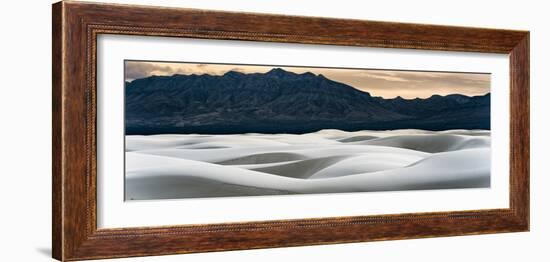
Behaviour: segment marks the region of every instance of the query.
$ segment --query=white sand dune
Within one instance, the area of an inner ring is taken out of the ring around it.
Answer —
[[[239,196],[322,193],[464,188],[490,187],[490,132],[481,130],[454,130],[439,132],[418,130],[370,131],[347,132],[338,130],[323,130],[318,132],[300,135],[283,134],[201,135],[174,135],[126,136],[126,199],[131,200]]]

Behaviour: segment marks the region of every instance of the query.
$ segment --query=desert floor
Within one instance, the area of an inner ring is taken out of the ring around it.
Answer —
[[[217,197],[319,193],[363,192],[382,191],[465,188],[481,188],[490,186],[490,132],[481,130],[454,130],[438,132],[418,130],[370,131],[347,132],[338,130],[322,130],[318,132],[299,135],[281,134],[197,135],[172,135],[126,136],[126,200],[133,200]]]

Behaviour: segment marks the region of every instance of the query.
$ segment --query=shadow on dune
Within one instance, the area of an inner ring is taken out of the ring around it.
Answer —
[[[336,130],[325,130],[301,136],[281,134],[277,135],[251,134],[224,136],[177,135],[132,137],[126,141],[135,151],[126,153],[126,200],[222,197],[363,192],[471,188],[490,188],[491,155],[490,134],[486,131],[475,131],[457,130],[438,132],[414,130],[380,132],[376,131],[347,132]]]

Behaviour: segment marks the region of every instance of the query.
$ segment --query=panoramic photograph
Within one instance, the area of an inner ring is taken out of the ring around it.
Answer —
[[[125,172],[125,200],[143,200],[337,193],[478,188],[489,188],[491,179],[491,75],[487,73],[465,72],[446,72],[266,65],[223,64],[126,60],[124,64]]]

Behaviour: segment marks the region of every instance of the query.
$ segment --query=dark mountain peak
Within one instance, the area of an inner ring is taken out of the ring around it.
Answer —
[[[243,73],[238,71],[231,70],[227,72],[222,76],[226,77],[224,76],[231,77],[240,77],[246,74]]]
[[[373,97],[367,92],[311,72],[297,73],[279,68],[273,68],[269,72],[248,74],[231,70],[222,75],[195,74],[191,75],[153,76],[126,82],[125,94],[126,132],[142,133],[170,132],[177,133],[198,132],[215,133],[251,132],[312,132],[320,129],[333,128],[345,130],[414,128],[435,130],[481,128],[490,128],[490,94],[472,97],[456,94],[446,96],[436,95],[426,98],[407,99],[400,96],[393,98]]]
[[[179,78],[192,77],[201,76],[203,75],[198,75],[193,73],[191,74],[174,74],[171,76],[166,76],[166,78]],[[204,74],[205,76],[207,75],[205,74]]]
[[[457,94],[450,94],[446,96],[445,97],[445,98],[454,100],[455,102],[460,103],[466,103],[470,101],[471,101],[472,97],[466,96],[467,95]]]
[[[290,72],[284,70],[280,68],[274,68],[272,69],[265,74],[267,75],[277,77],[293,76],[297,74]]]
[[[459,98],[463,98],[468,97],[468,96],[461,94],[450,94],[445,96],[450,98],[451,97]]]
[[[318,76],[313,73],[308,71],[309,72],[307,72],[300,74],[300,76],[309,77],[314,77]],[[320,74],[319,76],[321,76]]]

